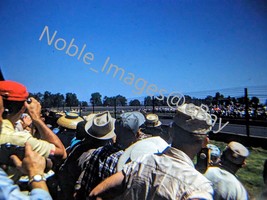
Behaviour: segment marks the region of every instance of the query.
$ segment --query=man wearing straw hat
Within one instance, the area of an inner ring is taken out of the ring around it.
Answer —
[[[116,120],[115,124],[116,142],[110,145],[110,144],[100,147],[94,151],[84,165],[85,166],[77,182],[76,189],[78,190],[76,195],[76,199],[85,199],[88,193],[99,183],[106,178],[117,172],[117,164],[119,160],[125,149],[137,140],[137,134],[141,125],[145,122],[145,118],[142,113],[137,111],[131,112],[126,112],[120,115],[120,117]]]
[[[57,124],[59,125],[59,131],[56,133],[58,137],[59,137],[66,149],[69,147],[70,147],[72,139],[76,136],[76,132],[77,124],[80,122],[84,121],[82,117],[81,117],[76,113],[71,112],[67,112],[57,120]]]
[[[148,154],[140,157],[124,166],[122,171],[118,172],[105,180],[93,189],[89,196],[92,197],[101,197],[109,199],[114,198],[114,194],[119,195],[117,199],[126,199],[131,200],[136,199],[193,199],[212,199],[213,190],[212,187],[211,182],[195,169],[192,160],[202,148],[206,146],[208,140],[207,137],[207,133],[212,129],[212,122],[211,117],[206,110],[201,107],[193,106],[185,103],[183,106],[179,106],[169,133],[172,135],[172,147],[168,148],[161,154]]]
[[[82,170],[82,163],[86,162],[86,160],[94,150],[101,146],[113,143],[113,139],[114,139],[116,135],[114,131],[114,126],[115,120],[108,111],[95,114],[91,114],[86,117],[87,122],[85,123],[84,130],[87,136],[83,140],[73,147],[67,158],[60,168],[58,174],[59,180],[59,184],[61,189],[60,194],[60,199],[68,200],[73,198],[74,191],[74,187],[79,176]]]

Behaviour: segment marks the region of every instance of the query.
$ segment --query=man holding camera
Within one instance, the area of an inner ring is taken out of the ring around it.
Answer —
[[[4,109],[3,118],[1,129],[0,140],[0,144],[4,144],[9,143],[15,145],[21,146],[25,146],[26,142],[31,146],[32,150],[36,152],[45,157],[53,156],[58,159],[62,159],[66,158],[66,151],[62,143],[58,137],[50,130],[42,120],[40,114],[41,110],[41,106],[39,102],[33,98],[29,98],[27,102],[28,94],[26,87],[19,83],[12,81],[0,81],[0,95],[2,96]],[[38,139],[33,137],[28,131],[16,131],[14,128],[15,123],[17,122],[21,115],[26,109],[32,120],[34,125],[40,134],[42,139]],[[14,177],[13,180],[15,180],[19,177]]]
[[[46,167],[46,162],[44,157],[37,153],[33,151],[30,145],[27,142],[25,145],[25,156],[23,160],[20,160],[16,155],[12,155],[11,158],[17,168],[29,176],[31,181],[29,183],[31,186],[32,190],[30,194],[26,195],[20,191],[19,187],[16,184],[15,186],[13,181],[7,177],[7,175],[0,166],[0,199],[22,199],[27,200],[27,199],[31,200],[36,199],[46,199],[48,200],[53,199],[49,193],[48,188],[46,184],[45,179],[40,179],[36,181],[35,178],[43,175]],[[2,116],[4,109],[3,104],[2,97],[0,94],[0,132],[1,134],[2,120],[3,122]]]

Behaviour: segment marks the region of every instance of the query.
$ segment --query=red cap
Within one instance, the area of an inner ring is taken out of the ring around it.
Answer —
[[[17,82],[12,81],[8,80],[4,80],[6,81],[0,81],[0,94],[3,98],[3,100],[18,101],[24,101],[28,98],[29,94],[26,87],[23,85]]]

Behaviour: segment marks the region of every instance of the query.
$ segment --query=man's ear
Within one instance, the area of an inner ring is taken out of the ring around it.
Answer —
[[[206,147],[209,142],[209,138],[207,137],[206,136],[203,140],[202,144],[202,148],[206,148]]]
[[[246,161],[245,160],[241,166],[242,166],[243,169],[246,165]]]

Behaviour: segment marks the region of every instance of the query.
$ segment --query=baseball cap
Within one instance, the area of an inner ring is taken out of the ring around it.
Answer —
[[[14,81],[8,80],[4,80],[6,81],[0,81],[0,94],[3,98],[3,100],[16,101],[24,101],[28,98],[29,94],[26,87],[20,83]]]
[[[223,153],[223,154],[227,159],[233,163],[238,164],[243,164],[244,160],[249,156],[249,152],[247,148],[240,143],[233,141],[229,143]]]
[[[144,116],[141,112],[135,111],[131,112],[127,112],[120,115],[122,121],[124,125],[124,126],[128,126],[133,132],[134,133],[136,133],[141,125],[146,121]]]
[[[193,104],[182,104],[184,105],[177,107],[177,112],[173,119],[173,122],[178,126],[184,130],[191,133],[200,134],[207,134],[212,128],[212,119],[211,115],[207,112],[207,110],[202,107],[196,106]]]

